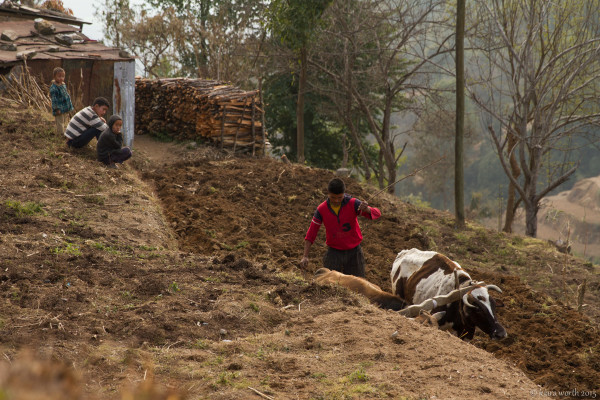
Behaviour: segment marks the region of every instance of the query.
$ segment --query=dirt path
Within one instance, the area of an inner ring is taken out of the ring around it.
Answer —
[[[162,164],[170,162],[176,159],[176,156],[181,150],[182,145],[166,142],[161,142],[157,140],[149,135],[136,135],[133,144],[133,150],[143,152],[145,156],[151,160]]]

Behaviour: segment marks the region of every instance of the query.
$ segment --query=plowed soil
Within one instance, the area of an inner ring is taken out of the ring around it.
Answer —
[[[546,242],[496,233],[475,225],[456,231],[451,215],[406,204],[349,178],[347,192],[382,209],[382,219],[362,222],[368,279],[389,291],[389,269],[398,251],[414,247],[439,251],[459,262],[474,278],[501,286],[504,305],[497,314],[510,335],[503,341],[492,341],[479,332],[470,343],[370,305],[365,299],[342,288],[316,285],[311,280],[324,252],[324,231],[319,234],[306,271],[296,267],[302,252],[304,233],[333,173],[269,159],[235,156],[192,144],[180,145],[157,143],[144,136],[136,137],[133,162],[117,170],[107,170],[95,161],[93,147],[70,153],[51,131],[52,124],[29,111],[0,111],[0,134],[7,145],[0,159],[0,291],[2,295],[0,313],[0,394],[10,398],[61,398],[360,399],[383,398],[471,398],[594,397],[600,392],[600,336],[598,332],[598,267],[559,253]],[[584,312],[576,311],[576,287],[587,279]]]

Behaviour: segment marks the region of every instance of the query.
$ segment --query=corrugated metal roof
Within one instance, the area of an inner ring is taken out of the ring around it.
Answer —
[[[90,40],[74,26],[55,21],[51,22],[55,29],[54,35],[42,35],[34,28],[34,19],[29,20],[19,19],[18,20],[0,21],[0,33],[9,30],[15,32],[18,37],[14,42],[0,40],[0,45],[14,43],[17,47],[17,51],[0,50],[0,64],[14,63],[21,60],[16,55],[36,52],[33,56],[28,56],[27,60],[37,60],[46,59],[50,60],[63,59],[87,59],[121,61],[130,61],[135,59],[117,48],[108,47],[94,40]],[[75,42],[69,46],[58,42],[55,37],[60,34],[67,34],[75,38]],[[0,14],[4,11],[0,7]]]

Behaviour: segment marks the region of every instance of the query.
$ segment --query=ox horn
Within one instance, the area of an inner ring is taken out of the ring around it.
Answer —
[[[464,304],[471,308],[475,308],[477,307],[469,303],[468,299],[468,295],[466,294],[465,294],[462,299]]]
[[[463,287],[463,288],[454,290],[445,295],[439,295],[432,298],[426,300],[419,304],[409,306],[399,311],[400,314],[406,317],[411,318],[418,316],[421,310],[425,310],[430,311],[436,307],[445,305],[459,300],[461,296],[469,292],[473,287]]]
[[[502,291],[498,286],[494,285],[490,285],[492,284],[488,285],[485,287],[489,290],[492,290],[496,291],[500,293],[502,293]]]

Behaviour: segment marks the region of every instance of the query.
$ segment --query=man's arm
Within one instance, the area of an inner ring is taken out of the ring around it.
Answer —
[[[316,238],[321,225],[322,225],[322,218],[318,210],[316,210],[311,221],[309,228],[305,237],[305,241],[303,257],[298,265],[303,268],[307,266],[309,261],[308,257],[310,250],[312,244]]]
[[[304,250],[303,257],[300,262],[300,267],[304,268],[308,265],[309,261],[308,254],[309,256],[310,249],[312,245],[311,241],[305,240]]]
[[[356,199],[356,207],[358,214],[366,218],[373,220],[378,219],[381,215],[381,213],[379,209],[375,207],[370,207],[366,201],[363,201]]]

